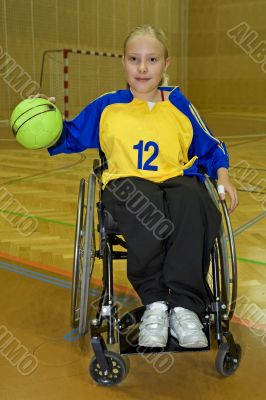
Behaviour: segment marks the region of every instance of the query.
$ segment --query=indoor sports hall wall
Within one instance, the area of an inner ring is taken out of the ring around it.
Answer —
[[[201,109],[207,109],[219,111],[254,113],[266,113],[266,0],[189,0],[188,41],[188,88],[189,96]]]
[[[39,83],[43,51],[50,49],[74,48],[83,50],[106,51],[120,55],[124,38],[129,31],[138,24],[149,23],[160,26],[167,32],[172,62],[170,69],[170,85],[181,84],[182,89],[197,106],[200,110],[258,114],[265,114],[266,98],[266,27],[265,23],[266,7],[266,0],[81,0],[0,0],[0,120],[7,120],[14,105],[33,90]],[[125,86],[120,59],[94,56],[72,55],[69,60],[69,98],[71,110],[70,117],[77,113],[84,105],[101,93]],[[44,70],[43,91],[56,96],[60,109],[63,99],[63,65],[62,56],[50,54],[46,61]],[[24,82],[28,83],[23,90]]]
[[[55,49],[72,48],[84,50],[105,51],[117,54],[121,53],[124,39],[129,31],[139,24],[148,23],[158,25],[164,29],[168,35],[169,47],[173,60],[171,68],[171,83],[177,84],[183,81],[185,86],[185,73],[186,69],[184,52],[186,48],[185,33],[187,0],[178,1],[174,0],[36,0],[0,0],[0,91],[1,95],[0,112],[0,118],[5,120],[16,103],[34,89],[34,83],[28,85],[25,90],[19,90],[27,76],[34,82],[39,82],[43,52],[48,49]],[[125,83],[120,59],[94,56],[72,55],[69,61],[69,91],[72,115],[77,112],[92,99],[105,92],[125,87]],[[58,54],[50,54],[45,64],[43,90],[51,95],[63,97],[63,63]],[[13,66],[17,67],[12,71]]]

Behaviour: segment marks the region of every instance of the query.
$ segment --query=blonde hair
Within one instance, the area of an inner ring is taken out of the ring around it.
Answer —
[[[163,46],[164,52],[164,58],[166,59],[168,58],[168,54],[167,39],[165,33],[161,29],[148,24],[144,24],[136,27],[129,33],[124,42],[123,50],[125,55],[126,51],[126,47],[129,40],[137,36],[149,35],[154,38],[158,40]],[[159,84],[159,86],[168,86],[169,80],[169,75],[164,72],[161,80]]]

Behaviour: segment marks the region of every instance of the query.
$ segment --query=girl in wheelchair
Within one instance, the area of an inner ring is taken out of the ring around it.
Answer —
[[[165,74],[170,62],[164,32],[149,25],[142,25],[131,32],[125,40],[123,62],[128,85],[128,89],[105,94],[91,103],[73,121],[65,121],[62,135],[56,144],[48,150],[50,154],[81,152],[88,148],[97,148],[104,152],[109,167],[102,174],[102,202],[117,222],[120,230],[126,240],[128,248],[128,278],[146,307],[140,326],[139,341],[140,346],[166,347],[170,325],[170,334],[177,338],[180,346],[190,348],[207,346],[207,339],[202,330],[201,318],[205,311],[208,299],[205,281],[209,265],[211,248],[218,233],[221,219],[220,214],[210,198],[203,184],[204,178],[203,170],[213,179],[217,180],[218,187],[222,189],[220,196],[224,200],[226,191],[230,198],[229,213],[238,205],[237,193],[228,176],[228,155],[224,143],[214,137],[194,107],[176,87],[166,86]],[[168,222],[162,236],[162,220]]]

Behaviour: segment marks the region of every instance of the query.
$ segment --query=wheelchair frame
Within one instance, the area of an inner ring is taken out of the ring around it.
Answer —
[[[211,330],[213,326],[218,347],[215,364],[216,370],[223,376],[229,376],[238,368],[241,358],[241,346],[235,343],[233,336],[229,330],[229,323],[233,316],[235,308],[237,295],[237,266],[234,239],[230,219],[225,201],[220,200],[215,183],[206,176],[205,185],[213,201],[222,214],[222,222],[219,234],[215,241],[212,251],[208,279],[206,283],[210,301],[203,323],[205,333],[208,339],[209,347],[202,349],[187,349],[179,346],[177,340],[169,336],[168,344],[165,349],[141,348],[137,344],[138,329],[136,326],[142,317],[145,307],[141,306],[125,314],[119,320],[117,306],[114,301],[113,278],[113,260],[120,259],[127,259],[127,252],[114,250],[114,246],[118,245],[127,250],[126,242],[121,238],[116,224],[101,202],[101,195],[102,189],[101,176],[106,164],[104,155],[100,153],[101,159],[101,164],[98,159],[93,161],[93,172],[89,175],[87,192],[85,179],[81,179],[78,200],[72,283],[71,310],[71,325],[78,330],[82,337],[90,330],[92,348],[94,352],[94,356],[91,361],[89,370],[92,378],[100,385],[109,386],[120,383],[128,373],[129,365],[126,355],[144,353],[194,351],[209,350],[211,346]],[[90,285],[94,264],[96,257],[102,261],[102,278],[103,286],[95,318],[91,319],[89,299]],[[100,187],[100,198],[96,205],[98,216],[99,249],[96,249],[94,216],[96,185],[97,179]],[[113,345],[118,342],[119,354],[108,350],[106,345]],[[106,342],[102,335],[106,334]]]

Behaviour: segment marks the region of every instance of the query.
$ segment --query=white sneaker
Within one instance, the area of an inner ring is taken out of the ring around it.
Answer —
[[[203,326],[198,317],[197,314],[187,309],[180,307],[176,307],[171,310],[170,317],[170,331],[171,335],[177,339],[181,347],[190,348],[202,348],[208,346],[208,341],[203,331],[202,330]]]
[[[145,311],[141,319],[141,323],[139,329],[139,345],[146,347],[165,347],[167,343],[168,339],[169,316],[168,315],[168,306],[163,302],[159,301],[151,304],[147,306]]]

